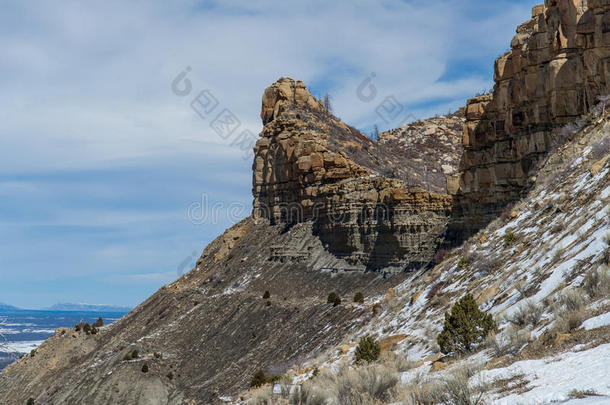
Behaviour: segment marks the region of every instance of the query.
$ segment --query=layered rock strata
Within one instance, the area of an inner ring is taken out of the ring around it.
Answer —
[[[606,0],[547,0],[545,4],[534,7],[531,19],[518,27],[509,51],[495,61],[494,92],[468,101],[463,137],[464,150],[459,187],[452,191],[457,195],[450,236],[458,240],[472,233],[497,216],[507,203],[523,197],[532,183],[532,177],[549,152],[569,134],[562,127],[590,110],[598,101],[598,97],[610,94],[610,2]]]
[[[350,262],[370,269],[390,266],[415,267],[429,264],[444,231],[451,209],[452,200],[449,195],[427,191],[409,186],[403,180],[389,176],[385,160],[387,156],[382,146],[372,141],[358,131],[346,125],[324,109],[306,89],[303,83],[283,77],[266,90],[263,97],[261,117],[265,126],[255,148],[253,171],[254,218],[267,218],[274,224],[283,223],[289,225],[312,220],[316,233],[331,253]]]

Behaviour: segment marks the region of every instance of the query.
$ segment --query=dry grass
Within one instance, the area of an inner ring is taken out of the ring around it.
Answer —
[[[470,379],[479,371],[479,367],[474,367],[471,365],[466,365],[454,370],[445,377],[441,379],[432,380],[423,378],[420,374],[411,384],[400,386],[395,400],[400,401],[405,404],[437,404],[476,405],[484,403],[484,396],[489,387],[486,385],[474,385],[470,384]]]
[[[491,348],[497,358],[498,357],[509,355],[517,355],[520,351],[530,340],[530,332],[522,330],[510,325],[499,335],[493,333],[487,336],[485,343],[487,347]]]
[[[380,365],[373,365],[342,370],[335,374],[327,372],[320,375],[311,381],[304,384],[301,391],[292,396],[290,403],[297,405],[312,405],[323,404],[329,402],[343,404],[365,405],[382,404],[386,403],[394,396],[396,387],[399,381],[398,375],[393,369]]]
[[[512,316],[507,317],[507,321],[517,326],[521,327],[530,326],[533,328],[537,327],[540,323],[540,321],[544,312],[542,305],[541,305],[529,300],[519,306],[511,315]]]
[[[590,271],[585,275],[583,282],[583,287],[584,289],[591,299],[595,299],[610,296],[610,269],[606,267],[601,267]]]
[[[579,328],[587,317],[587,312],[583,309],[576,310],[570,310],[562,313],[557,317],[555,325],[555,330],[562,332],[569,332]]]
[[[486,274],[493,274],[497,272],[502,266],[502,262],[499,257],[495,257],[485,256],[479,255],[478,260],[474,261],[472,267],[476,270],[480,271]]]
[[[574,389],[569,393],[569,397],[573,399],[582,399],[591,396],[598,396],[599,394],[594,390],[580,390]]]
[[[272,388],[271,386],[265,386],[258,389],[253,392],[252,399],[248,402],[253,405],[272,405],[281,403],[279,399],[273,397]]]
[[[583,288],[572,288],[567,291],[559,295],[557,301],[553,303],[553,310],[555,319],[554,330],[557,332],[569,332],[578,328],[587,317],[586,305],[589,300],[587,294]]]
[[[396,370],[398,372],[405,372],[417,366],[417,362],[409,359],[406,355],[402,354],[398,354],[394,352],[386,351],[387,352],[382,352],[381,361],[382,364],[390,369]]]
[[[406,405],[437,404],[444,393],[444,389],[440,381],[426,380],[420,375],[411,384],[400,386],[397,395],[395,399]]]

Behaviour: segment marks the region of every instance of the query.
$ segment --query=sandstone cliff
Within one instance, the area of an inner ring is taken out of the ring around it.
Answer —
[[[390,136],[383,136],[384,142],[375,143],[358,131],[346,125],[323,108],[306,89],[303,83],[283,77],[266,90],[263,97],[261,117],[265,126],[256,145],[253,169],[254,218],[267,218],[274,224],[282,223],[288,225],[309,221],[313,223],[315,233],[335,256],[346,259],[349,263],[371,269],[392,266],[414,268],[430,263],[444,231],[451,209],[452,200],[450,195],[428,191],[422,188],[441,188],[421,181],[418,187],[407,184],[402,174],[415,164],[413,153],[400,152]],[[431,146],[420,146],[420,161],[440,143],[434,141]],[[411,176],[419,174],[420,181],[427,177],[417,170],[410,170]],[[443,137],[449,143],[450,134]],[[444,131],[449,134],[452,130],[446,127]],[[449,162],[447,168],[454,171]]]
[[[610,94],[610,3],[606,0],[547,0],[544,5],[533,7],[531,19],[518,27],[509,51],[495,61],[494,92],[468,101],[463,138],[464,152],[462,162],[459,189],[453,190],[458,197],[450,236],[459,239],[472,233],[497,216],[506,204],[524,196],[532,184],[531,178],[544,160],[550,150],[563,141],[559,128],[590,110],[598,101],[598,96]]]

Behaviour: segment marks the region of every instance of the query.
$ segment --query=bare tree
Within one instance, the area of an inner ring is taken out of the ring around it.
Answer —
[[[322,103],[324,107],[328,112],[332,112],[331,97],[327,91],[323,97]]]
[[[373,128],[372,137],[372,138],[374,141],[378,141],[379,139],[379,128],[377,124],[375,124]]]

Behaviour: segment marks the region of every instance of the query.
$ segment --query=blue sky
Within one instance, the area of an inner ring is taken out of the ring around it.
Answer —
[[[367,131],[376,123],[383,129],[401,124],[381,121],[374,110],[387,96],[399,100],[410,117],[422,118],[456,109],[476,93],[492,86],[493,60],[507,49],[517,25],[528,18],[535,1],[418,1],[245,1],[221,2],[185,1],[105,1],[79,2],[67,0],[60,9],[55,1],[2,1],[0,17],[0,171],[0,302],[37,309],[62,301],[135,306],[165,283],[173,281],[184,266],[224,229],[249,213],[251,204],[251,153],[244,153],[231,138],[223,139],[210,126],[210,118],[203,119],[191,109],[190,103],[199,92],[208,89],[221,107],[229,110],[241,121],[240,129],[257,135],[260,130],[260,101],[263,89],[282,75],[305,81],[317,96],[330,92],[336,114],[352,125]],[[177,96],[171,89],[172,80],[187,68],[192,90],[187,96]],[[357,88],[372,73],[376,96],[369,102],[358,97]],[[202,208],[216,215],[191,215]]]

